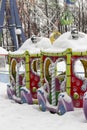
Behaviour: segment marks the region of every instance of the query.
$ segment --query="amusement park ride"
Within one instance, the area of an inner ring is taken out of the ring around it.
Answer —
[[[33,44],[35,39],[29,39],[31,44],[31,47],[30,46],[29,41],[24,43],[20,48],[20,46],[17,41],[21,37],[21,41],[25,41],[25,35],[24,35],[20,20],[18,16],[18,13],[15,0],[9,0],[10,8],[10,16],[8,12],[6,12],[7,20],[7,25],[3,26],[4,20],[4,11],[6,11],[6,6],[7,6],[6,0],[3,0],[0,14],[2,17],[1,21],[0,19],[0,24],[2,25],[1,32],[4,27],[10,30],[9,31],[13,39],[13,44],[17,50],[13,52],[9,52],[9,72],[10,82],[7,86],[7,94],[9,99],[13,100],[18,103],[23,104],[23,103],[34,104],[38,104],[40,109],[43,111],[49,110],[52,113],[56,113],[60,115],[62,115],[66,112],[75,110],[74,109],[74,107],[78,108],[82,108],[82,106],[87,120],[87,51],[73,50],[70,46],[65,50],[61,50],[58,46],[58,49],[56,50],[50,46],[49,49],[45,48],[41,50],[42,49],[32,46],[33,45],[34,45],[38,43]],[[75,65],[78,60],[81,62],[84,68],[84,73],[85,77],[83,79],[82,77],[77,75],[75,71]],[[73,40],[73,43],[81,37],[82,38],[83,38],[81,34],[75,28],[71,30],[68,41],[69,40]],[[69,17],[67,10],[65,15],[64,14],[64,18],[61,19],[63,25],[68,25],[72,23],[71,18],[70,21],[65,18]],[[58,64],[59,63],[63,61],[65,63],[66,69],[60,73],[58,74],[59,69]],[[16,36],[20,34],[20,37]],[[46,44],[46,41],[42,43]],[[63,44],[64,42],[65,41],[61,42]],[[69,44],[70,45],[71,41]]]
[[[54,27],[55,28],[53,29],[58,31],[58,27],[52,21],[56,14],[55,15],[55,11],[53,16],[52,17],[52,18],[47,17],[42,8],[40,8],[37,4],[35,0],[4,0],[0,0],[0,6],[1,4],[0,13],[0,46],[4,47],[5,49],[13,51],[18,49],[23,43],[25,40],[29,38],[33,34],[37,35],[39,30],[42,36],[45,28],[46,29],[46,28],[51,32],[53,31],[51,27],[48,25],[47,24],[47,20],[48,22],[48,23]],[[69,9],[70,4],[67,4],[67,7],[65,7],[65,12],[66,13],[62,14],[60,21],[62,26],[66,26],[71,24],[73,23],[73,19]],[[58,37],[60,33],[57,33]],[[53,40],[51,41],[54,41],[54,38],[52,37]],[[47,30],[45,30],[45,34],[46,32]],[[72,5],[73,7],[73,4]],[[54,33],[55,35],[55,32]],[[46,34],[45,35],[46,37]]]
[[[0,0],[0,6],[1,4],[0,13],[0,46],[1,46],[8,50],[12,50],[13,51],[18,49],[22,44],[25,40],[31,36],[30,31],[33,27],[33,30],[34,34],[37,33],[37,28],[34,20],[33,15],[36,15],[39,19],[40,20],[41,18],[41,14],[43,17],[43,22],[45,18],[45,22],[47,20],[52,24],[53,24],[46,16],[40,8],[36,5],[35,6],[35,7],[37,11],[35,13],[34,6],[34,0],[24,0],[26,1],[21,0],[23,1],[17,0],[18,1],[14,0]],[[31,10],[32,12],[31,16],[30,17]],[[55,28],[57,27],[54,24]],[[32,24],[29,23],[31,22]]]
[[[7,49],[8,49],[8,50],[13,48],[13,50],[17,50],[19,47],[21,43],[18,43],[19,35],[22,43],[23,42],[25,41],[25,35],[22,28],[20,19],[18,13],[17,4],[16,6],[16,1],[14,0],[2,0],[1,2],[0,17],[0,29],[1,41],[3,44],[2,46]],[[11,39],[8,37],[11,36]],[[6,43],[5,41],[6,39]],[[19,30],[21,31],[18,31]]]

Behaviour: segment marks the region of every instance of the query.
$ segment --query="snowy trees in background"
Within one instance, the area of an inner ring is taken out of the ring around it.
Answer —
[[[66,3],[65,5],[64,0],[35,0],[31,1],[28,0],[24,1],[21,8],[21,5],[20,8],[22,9],[22,12],[24,16],[20,16],[23,17],[22,20],[25,27],[23,28],[26,28],[25,31],[28,37],[30,37],[32,34],[33,33],[37,35],[40,34],[40,35],[44,35],[48,37],[49,37],[50,33],[53,31],[57,30],[61,32],[62,33],[66,31],[70,30],[71,24],[66,26],[61,24],[61,18],[62,16],[65,12],[65,8],[69,10],[73,18],[74,19],[73,24],[77,26],[79,31],[87,32],[87,14],[87,0],[76,0],[75,3],[76,4],[70,5],[70,4],[66,6]],[[18,0],[18,3],[22,3],[20,0]],[[25,22],[23,22],[24,21],[25,19]],[[27,25],[27,29],[26,27]],[[66,28],[67,26],[67,30]]]
[[[69,3],[66,7],[66,3],[63,1],[67,1],[65,0],[16,0],[18,9],[19,11],[20,20],[21,20],[24,31],[27,38],[31,37],[32,34],[38,35],[42,35],[48,37],[49,37],[52,32],[55,31],[55,30],[60,32],[63,33],[70,30],[72,24],[77,26],[78,30],[81,31],[86,32],[87,34],[87,0],[75,0],[75,4],[71,5]],[[69,13],[68,20],[71,14],[73,18],[73,23],[65,25],[62,24],[61,21],[62,16],[65,15],[67,9],[70,14]]]

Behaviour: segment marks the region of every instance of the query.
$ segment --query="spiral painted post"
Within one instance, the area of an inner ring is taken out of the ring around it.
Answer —
[[[51,79],[51,97],[52,105],[55,106],[56,104],[56,99],[55,86],[55,64],[53,62],[50,67]]]
[[[20,65],[21,64],[17,63],[16,70],[16,96],[19,97],[20,96],[19,93],[19,69]]]

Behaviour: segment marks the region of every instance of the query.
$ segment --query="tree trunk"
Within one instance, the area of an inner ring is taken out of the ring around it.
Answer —
[[[48,11],[47,0],[45,0],[45,12],[48,19]],[[49,29],[49,21],[47,20],[48,33],[48,38],[49,36],[49,32],[50,34]]]

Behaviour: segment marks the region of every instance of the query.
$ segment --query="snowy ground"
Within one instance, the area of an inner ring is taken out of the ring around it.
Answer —
[[[52,114],[49,112],[44,112],[40,111],[38,105],[18,104],[13,101],[8,99],[7,97],[6,90],[6,84],[2,83],[0,83],[0,129],[3,130],[29,130],[27,129],[34,130],[58,130],[56,129],[62,130],[66,129],[75,130],[86,130],[87,128],[87,122],[84,116],[83,111],[82,109],[76,109],[72,112],[65,113],[63,116],[60,116],[56,114]]]

